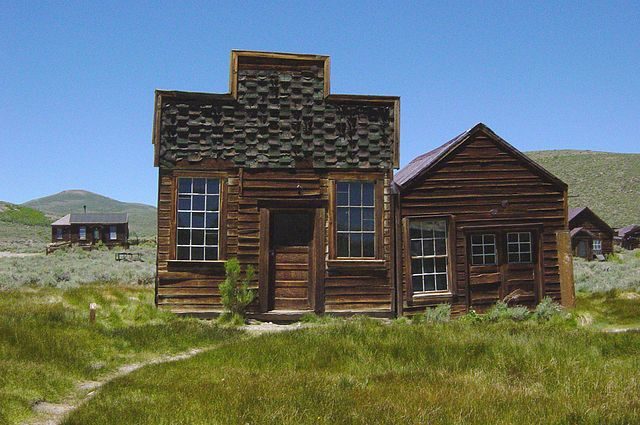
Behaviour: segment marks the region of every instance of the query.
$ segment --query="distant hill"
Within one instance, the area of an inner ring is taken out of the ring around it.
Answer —
[[[72,212],[83,212],[83,206],[87,206],[87,212],[125,212],[129,214],[129,224],[130,232],[134,232],[139,236],[154,236],[156,233],[156,208],[149,205],[137,203],[129,203],[123,202],[94,193],[82,190],[67,190],[57,194],[32,200],[21,205],[36,209],[54,218],[58,218]]]
[[[572,150],[555,150],[551,151],[537,151],[525,153],[530,157],[569,185],[569,207],[587,206],[613,227],[620,227],[633,223],[640,223],[640,154],[627,154]]]
[[[34,226],[34,225],[47,226],[51,223],[49,219],[45,214],[38,210],[25,206],[17,205],[6,202],[0,201],[0,221],[10,223]]]

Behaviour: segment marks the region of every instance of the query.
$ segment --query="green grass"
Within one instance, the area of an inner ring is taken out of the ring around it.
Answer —
[[[634,223],[640,223],[640,154],[626,154],[571,150],[546,151],[528,152],[526,154],[569,185],[569,207],[578,207],[587,206],[613,227],[620,227]]]
[[[49,226],[36,226],[10,222],[0,221],[0,251],[19,252],[44,252],[47,245],[51,239],[51,230]]]
[[[639,423],[640,417],[640,335],[597,333],[564,325],[538,324],[531,322],[468,325],[457,322],[435,325],[417,325],[402,321],[387,326],[368,320],[356,320],[285,334],[271,335],[233,343],[183,362],[149,367],[109,384],[92,400],[70,416],[65,424],[101,424],[124,423],[151,424],[193,423],[224,424],[366,424],[379,423],[428,424]]]
[[[640,331],[640,293],[615,290],[603,293],[578,293],[575,313],[581,320],[590,326],[598,329],[621,328],[636,328]]]
[[[586,261],[578,257],[574,257],[574,271],[575,287],[577,292],[594,293],[604,293],[617,290],[622,291],[633,291],[640,292],[640,248],[633,251],[622,250],[609,257],[607,261],[603,262],[595,261]]]
[[[76,381],[95,379],[105,375],[119,365],[145,359],[163,353],[174,353],[198,346],[208,346],[234,337],[238,332],[217,327],[208,322],[182,318],[156,309],[153,303],[153,289],[146,287],[132,287],[112,285],[89,285],[65,290],[49,288],[28,288],[0,291],[0,424],[20,422],[31,415],[31,405],[40,400],[55,402],[74,392]],[[88,323],[88,305],[92,302],[98,303],[96,324]]]
[[[50,221],[42,212],[35,209],[23,206],[0,202],[0,221],[21,224],[35,226],[49,226]]]

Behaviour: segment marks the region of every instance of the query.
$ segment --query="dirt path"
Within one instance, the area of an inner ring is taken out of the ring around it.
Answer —
[[[192,349],[175,355],[165,355],[149,360],[120,366],[117,370],[97,381],[82,381],[77,383],[75,392],[60,403],[38,402],[32,407],[36,416],[24,423],[31,425],[59,425],[67,415],[94,397],[102,386],[114,380],[127,375],[143,367],[152,365],[185,360],[198,354],[219,348],[230,342],[223,342],[212,346]],[[261,323],[243,326],[242,329],[251,337],[264,334],[296,330],[306,326],[299,323],[288,325],[279,325],[271,323]]]

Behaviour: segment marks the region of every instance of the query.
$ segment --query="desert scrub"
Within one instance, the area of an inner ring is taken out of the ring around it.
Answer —
[[[574,258],[574,275],[576,291],[589,293],[602,292],[607,292],[613,290],[623,290],[640,292],[640,248],[634,251],[622,250],[614,255],[615,261],[607,261],[603,262],[595,261],[586,261],[580,258]]]
[[[240,278],[241,272],[241,267],[238,259],[232,258],[225,262],[225,280],[220,284],[219,289],[221,297],[221,302],[226,311],[220,317],[221,321],[234,325],[240,325],[244,323],[245,319],[246,308],[255,298],[255,292],[249,288],[249,283],[254,279],[254,270],[252,266],[247,267],[244,278]]]
[[[143,261],[139,262],[115,261],[114,256],[115,250],[101,250],[85,251],[78,248],[66,250],[60,250],[46,256],[41,255],[19,258],[0,258],[0,288],[16,288],[26,285],[65,288],[96,282],[135,284],[152,284],[155,271],[155,250],[148,248],[141,248],[135,247],[130,252],[141,253]]]
[[[451,315],[451,304],[440,304],[435,307],[430,308],[426,308],[423,313],[417,313],[411,317],[413,323],[445,323],[450,321]]]
[[[193,347],[211,345],[238,335],[237,331],[222,329],[209,322],[182,318],[155,308],[153,301],[154,294],[151,288],[116,285],[87,285],[65,290],[50,288],[24,288],[0,291],[0,423],[17,423],[31,415],[31,405],[39,400],[58,401],[73,390],[76,381],[96,379],[124,363],[136,362],[159,354],[181,352]],[[88,306],[92,301],[98,304],[96,324],[88,323]]]
[[[384,324],[374,320],[343,320],[330,325],[234,342],[183,362],[149,367],[113,382],[67,419],[66,424],[154,423],[283,424],[374,424],[385,423],[428,424],[639,423],[640,384],[636,378],[640,373],[640,334],[605,334],[532,321],[487,323],[472,326],[455,321],[437,326],[418,326],[403,322]]]

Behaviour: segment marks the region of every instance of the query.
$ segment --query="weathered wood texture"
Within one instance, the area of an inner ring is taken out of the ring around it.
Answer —
[[[613,253],[613,240],[614,234],[613,230],[590,210],[586,209],[570,220],[569,225],[570,229],[582,228],[592,234],[584,238],[588,244],[587,256],[590,261],[593,257],[592,244],[593,239],[599,239],[602,244],[602,254],[605,255]],[[576,235],[572,240],[572,251],[575,257],[578,253],[577,247],[580,239],[588,233],[582,232]]]
[[[374,174],[366,171],[355,171],[334,173],[326,170],[238,170],[227,167],[224,180],[226,208],[220,215],[226,219],[226,232],[220,236],[226,239],[226,251],[221,259],[237,257],[243,267],[251,265],[258,273],[268,261],[268,249],[261,253],[261,239],[269,226],[260,226],[260,211],[264,209],[280,210],[288,208],[325,211],[325,214],[314,213],[314,218],[323,220],[324,230],[321,241],[317,241],[318,260],[311,267],[298,272],[315,276],[315,285],[309,286],[318,294],[307,294],[310,299],[316,296],[316,311],[336,312],[353,311],[386,311],[391,315],[392,278],[391,201],[389,191],[385,190],[380,199],[380,220],[376,223],[382,245],[379,260],[351,261],[329,260],[330,222],[334,214],[330,213],[329,188],[335,179],[347,178],[370,180],[374,178],[382,178],[381,186],[389,187],[392,171]],[[191,175],[195,172],[211,175],[192,165],[183,165],[177,170],[161,170],[159,178],[158,227],[158,265],[157,304],[178,311],[206,312],[222,310],[217,287],[224,277],[223,264],[206,262],[193,263],[172,261],[175,256],[175,174]],[[277,283],[276,298],[294,298],[292,293],[303,288],[285,288]],[[282,299],[275,307],[279,309],[302,308],[302,303]],[[252,312],[258,315],[260,299],[252,307]],[[276,275],[276,282],[290,280],[302,281],[304,279],[280,279]],[[255,281],[256,287],[267,283]]]
[[[575,307],[575,293],[573,267],[573,261],[571,253],[571,239],[568,231],[558,231],[557,234],[558,248],[561,297],[561,302],[563,306],[570,308]]]
[[[124,223],[116,224],[116,239],[110,239],[110,224],[97,224],[93,223],[84,225],[78,224],[74,224],[59,226],[52,226],[51,242],[70,242],[77,245],[84,246],[94,245],[100,242],[107,246],[127,246],[128,242],[128,224]],[[80,239],[80,229],[83,225],[86,229],[86,239]],[[62,229],[62,239],[57,239],[57,228]]]
[[[403,308],[406,313],[421,310],[427,306],[445,302],[451,303],[454,313],[466,312],[470,306],[482,310],[515,289],[522,289],[526,294],[521,301],[530,304],[545,295],[560,300],[560,284],[556,232],[566,229],[566,198],[563,189],[543,177],[502,145],[480,132],[460,146],[413,185],[400,194],[400,218],[420,216],[439,216],[448,218],[451,230],[449,249],[450,261],[451,295],[415,297],[412,293],[407,258],[407,245],[403,244],[402,255]],[[540,246],[539,256],[534,256],[532,265],[511,265],[501,260],[497,266],[471,266],[468,260],[468,236],[474,232],[504,233],[510,231],[532,231],[534,246]]]

